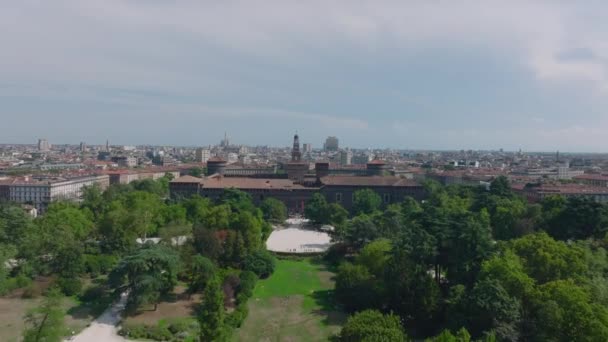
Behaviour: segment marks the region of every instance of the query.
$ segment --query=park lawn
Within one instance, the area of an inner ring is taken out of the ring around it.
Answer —
[[[29,310],[38,306],[42,302],[42,297],[31,299],[25,299],[17,297],[2,297],[0,300],[0,341],[7,342],[20,341],[24,327],[24,322],[23,318]],[[77,316],[73,316],[67,313],[65,316],[66,329],[67,327],[66,335],[70,335],[72,331],[77,333],[84,329],[93,319],[87,315]],[[79,303],[71,297],[65,297],[63,304],[66,312],[73,308],[77,307]]]
[[[154,310],[152,305],[142,309],[135,314],[129,316],[124,319],[124,324],[138,324],[155,325],[161,320],[183,318],[187,318],[195,316],[195,312],[196,306],[200,304],[201,300],[201,294],[196,294],[189,297],[186,291],[188,289],[184,286],[179,285],[175,287],[174,292],[161,300],[158,304],[156,310]]]
[[[334,306],[332,299],[333,283],[333,274],[326,269],[324,265],[315,263],[310,259],[302,260],[279,260],[275,271],[272,276],[267,279],[259,281],[248,304],[249,314],[242,327],[236,330],[233,337],[233,341],[325,341],[331,336],[338,332],[346,316]]]

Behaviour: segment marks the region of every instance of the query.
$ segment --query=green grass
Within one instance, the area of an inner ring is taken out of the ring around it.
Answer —
[[[335,308],[333,301],[333,273],[329,272],[324,265],[315,263],[310,259],[302,260],[279,260],[275,272],[270,278],[259,281],[249,302],[249,314],[242,327],[234,332],[233,341],[326,341],[329,337],[338,332],[345,318],[344,314]]]
[[[253,298],[263,299],[272,297],[296,295],[311,295],[314,291],[323,290],[330,287],[328,286],[324,287],[321,283],[318,272],[322,271],[321,266],[312,264],[309,260],[300,261],[288,260],[278,260],[276,269],[272,276],[268,279],[262,280],[259,282],[254,290]]]

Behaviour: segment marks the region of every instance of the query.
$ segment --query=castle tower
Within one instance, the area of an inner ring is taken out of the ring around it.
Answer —
[[[294,136],[293,142],[292,153],[291,152],[292,157],[290,162],[286,164],[285,168],[287,173],[288,178],[295,182],[299,183],[303,182],[306,174],[309,170],[309,164],[302,161],[301,156],[299,138],[297,132]]]
[[[300,162],[301,160],[301,155],[300,148],[299,137],[297,133],[294,136],[293,146],[292,151],[292,157],[291,161],[294,162]]]

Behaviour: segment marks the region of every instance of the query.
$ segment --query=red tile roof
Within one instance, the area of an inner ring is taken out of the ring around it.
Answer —
[[[185,175],[171,181],[171,183],[198,183],[202,182],[203,179],[189,175]]]
[[[385,186],[406,187],[419,186],[419,184],[414,181],[408,179],[392,176],[352,176],[331,175],[321,178],[321,182],[325,185],[330,186],[366,186],[370,187],[379,186]]]
[[[292,181],[287,179],[269,179],[257,178],[235,177],[209,177],[202,180],[202,187],[205,188],[220,189],[227,188],[250,189],[282,189],[286,190],[293,189],[305,189],[303,185],[296,184]]]
[[[585,174],[581,175],[573,177],[575,179],[594,180],[608,181],[608,175],[600,174]]]

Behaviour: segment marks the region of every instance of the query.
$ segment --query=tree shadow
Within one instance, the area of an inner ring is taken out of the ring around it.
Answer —
[[[79,304],[67,310],[67,314],[73,318],[79,320],[90,319],[94,319],[98,317],[103,314],[106,309],[110,307],[116,298],[111,291],[108,291],[95,298],[88,301],[83,300],[79,302]]]
[[[322,323],[326,325],[342,325],[345,323],[347,315],[340,309],[335,300],[334,289],[329,289],[327,290],[322,290],[313,292],[312,297],[317,305],[320,306],[320,309],[313,310],[313,313],[317,315],[323,316]]]

